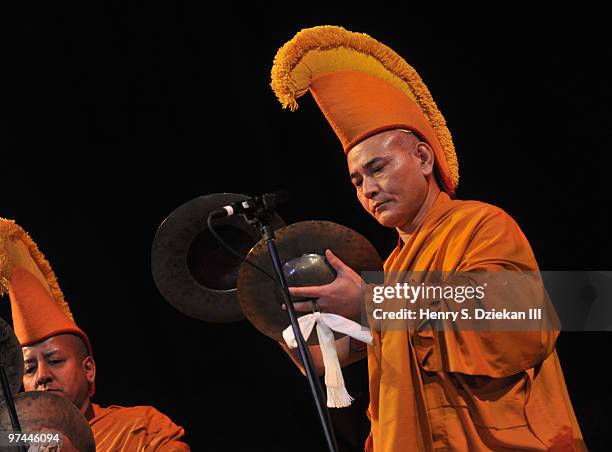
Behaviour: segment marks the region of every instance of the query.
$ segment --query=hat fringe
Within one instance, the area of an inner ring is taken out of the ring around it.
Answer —
[[[459,181],[459,171],[457,158],[451,135],[444,118],[432,97],[427,87],[418,74],[403,58],[390,48],[364,33],[356,33],[337,26],[319,26],[300,31],[277,52],[273,64],[271,86],[282,106],[294,112],[298,107],[297,98],[306,93],[313,78],[320,74],[342,70],[354,70],[361,71],[380,78],[399,88],[416,102],[429,121],[443,149],[449,167],[451,181],[455,188]],[[301,77],[293,71],[308,54],[308,73]]]
[[[28,233],[13,220],[0,218],[0,295],[9,292],[9,280],[13,267],[10,261],[7,247],[9,240],[14,241],[19,240],[23,242],[45,278],[50,289],[53,298],[58,304],[63,312],[74,323],[74,319],[68,305],[60,288],[56,277],[49,263]]]

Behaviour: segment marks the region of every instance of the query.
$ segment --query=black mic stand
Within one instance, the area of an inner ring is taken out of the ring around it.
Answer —
[[[248,216],[247,221],[258,226],[263,239],[267,246],[281,290],[282,295],[296,340],[301,359],[304,366],[311,391],[328,448],[330,452],[337,452],[338,448],[329,412],[319,379],[314,370],[312,358],[300,329],[295,311],[292,304],[288,287],[276,246],[274,233],[269,221],[275,209],[275,201],[268,202],[264,194],[263,201],[263,207]]]

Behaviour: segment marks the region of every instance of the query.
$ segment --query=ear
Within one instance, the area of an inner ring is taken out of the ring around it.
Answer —
[[[416,147],[415,152],[421,163],[421,168],[423,175],[428,176],[433,173],[435,159],[433,149],[425,142],[419,142]]]
[[[94,360],[92,356],[87,356],[83,360],[82,365],[87,381],[91,384],[95,383],[96,371],[96,365]]]

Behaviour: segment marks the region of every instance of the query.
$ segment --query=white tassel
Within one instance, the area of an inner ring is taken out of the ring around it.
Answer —
[[[327,389],[327,406],[331,408],[339,408],[351,406],[353,399],[346,389],[337,353],[333,331],[338,331],[372,346],[373,339],[369,331],[365,330],[356,322],[334,314],[314,312],[303,316],[298,319],[299,326],[303,336],[307,341],[315,325],[325,368],[325,382]],[[297,348],[297,343],[291,325],[282,332],[283,337],[289,348]]]
[[[350,406],[354,399],[350,395],[346,389],[336,349],[334,335],[330,328],[321,320],[320,316],[317,316],[316,325],[319,343],[322,354],[325,370],[325,382],[327,389],[327,406],[331,408],[341,408]]]

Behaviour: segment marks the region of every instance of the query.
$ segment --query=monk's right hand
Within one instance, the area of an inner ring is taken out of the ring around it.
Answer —
[[[357,273],[341,261],[338,257],[333,254],[331,250],[326,250],[326,258],[329,263],[337,273],[335,280],[327,285],[302,287],[290,287],[289,291],[292,296],[298,296],[312,298],[316,299],[320,312],[332,313],[355,320],[360,318],[360,305],[363,280]],[[313,309],[313,304],[310,300],[305,302],[294,302],[293,306],[296,312],[311,312]]]

